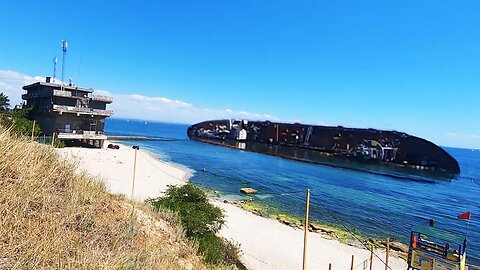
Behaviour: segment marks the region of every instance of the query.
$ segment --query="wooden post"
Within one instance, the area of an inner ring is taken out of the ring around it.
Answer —
[[[33,122],[31,135],[31,139],[33,142],[34,138],[34,133],[36,121],[34,119]]]
[[[136,169],[137,150],[137,148],[134,148],[135,152],[134,159],[133,176],[132,182],[131,199],[132,200],[133,200],[134,192],[135,181]]]
[[[306,210],[305,215],[304,234],[304,238],[303,257],[303,270],[306,270],[306,264],[307,246],[307,241],[309,222],[309,209],[310,193],[310,189],[307,189],[306,198]]]
[[[374,250],[373,246],[374,248],[373,244],[371,244],[370,249],[370,265],[369,269],[372,270],[373,266],[373,248]]]
[[[351,270],[354,270],[354,255],[352,255],[351,264]]]
[[[55,136],[55,132],[52,133],[51,146],[53,147],[54,146]]]
[[[330,262],[329,264],[329,270],[333,269],[332,268],[332,264]]]
[[[390,243],[390,239],[388,236],[386,246],[386,255],[385,266],[385,270],[388,270],[389,266],[388,268],[389,259]]]

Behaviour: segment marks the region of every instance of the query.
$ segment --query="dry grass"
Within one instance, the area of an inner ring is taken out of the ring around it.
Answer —
[[[189,244],[180,230],[169,225],[167,221],[159,216],[155,216],[146,206],[142,206],[132,214],[132,205],[124,198],[107,193],[103,184],[83,174],[76,174],[74,165],[57,157],[52,148],[12,136],[9,132],[0,130],[0,269],[163,269],[209,269],[195,253],[195,249]]]

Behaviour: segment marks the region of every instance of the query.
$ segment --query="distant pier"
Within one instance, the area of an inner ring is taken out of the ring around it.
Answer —
[[[184,139],[165,138],[156,137],[136,136],[108,136],[107,134],[107,140],[124,141],[181,141]]]

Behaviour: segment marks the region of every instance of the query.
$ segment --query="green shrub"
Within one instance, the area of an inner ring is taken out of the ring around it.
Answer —
[[[31,136],[32,129],[33,125],[33,121],[28,119],[30,119],[31,109],[27,108],[19,110],[12,111],[2,112],[0,116],[0,125],[6,128],[10,128],[14,133],[25,136]],[[41,130],[38,124],[36,124],[34,132],[35,136],[39,134]]]
[[[65,142],[63,141],[55,141],[54,143],[54,147],[57,148],[64,148],[65,146]]]
[[[217,265],[223,262],[222,244],[222,239],[217,236],[213,233],[208,233],[196,239],[196,242],[198,246],[198,250],[204,257],[206,262],[212,264]]]
[[[166,209],[177,213],[179,221],[189,239],[198,245],[198,251],[204,258],[207,263],[214,265],[234,265],[240,269],[246,269],[239,259],[240,250],[238,246],[227,240],[214,234],[219,231],[225,222],[223,213],[221,209],[212,205],[208,202],[208,198],[204,191],[190,183],[180,187],[170,186],[167,190],[165,196],[151,201],[155,210]]]
[[[156,210],[160,208],[166,208],[178,213],[181,225],[185,230],[188,237],[190,238],[203,235],[211,232],[216,233],[221,227],[225,223],[223,214],[221,209],[210,204],[206,195],[201,189],[191,184],[187,184],[183,186],[179,187],[170,186],[166,192],[165,196],[153,201],[153,204]]]
[[[214,265],[235,265],[239,269],[247,269],[240,260],[239,255],[241,253],[240,246],[230,241],[218,236],[213,233],[207,233],[197,238],[196,237],[195,241],[198,247],[198,251],[204,258],[207,263]]]
[[[247,270],[247,269],[240,260],[240,256],[241,252],[240,246],[238,243],[234,243],[231,241],[222,238],[222,246],[223,263],[227,265],[234,265],[238,267],[236,268],[243,270]]]

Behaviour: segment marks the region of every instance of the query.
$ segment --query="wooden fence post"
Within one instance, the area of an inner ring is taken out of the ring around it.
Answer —
[[[369,269],[372,270],[373,264],[373,243],[370,247],[370,265]]]
[[[388,268],[389,259],[390,245],[390,239],[388,236],[387,240],[386,249],[386,257],[385,266],[385,270],[388,270],[389,266]]]
[[[135,184],[136,168],[137,152],[138,148],[134,148],[135,155],[134,156],[133,176],[132,183],[131,196],[131,200],[134,200],[134,190]]]
[[[33,120],[32,130],[31,135],[31,139],[33,142],[34,138],[34,133],[36,122],[37,121]]]
[[[351,270],[355,269],[354,268],[354,255],[352,255],[351,266]]]
[[[304,234],[304,238],[303,257],[303,270],[306,270],[306,263],[307,245],[308,230],[309,224],[309,211],[310,193],[310,189],[307,189],[306,198],[306,210],[305,215]]]
[[[329,270],[333,269],[332,268],[332,264],[330,262],[329,264]]]

